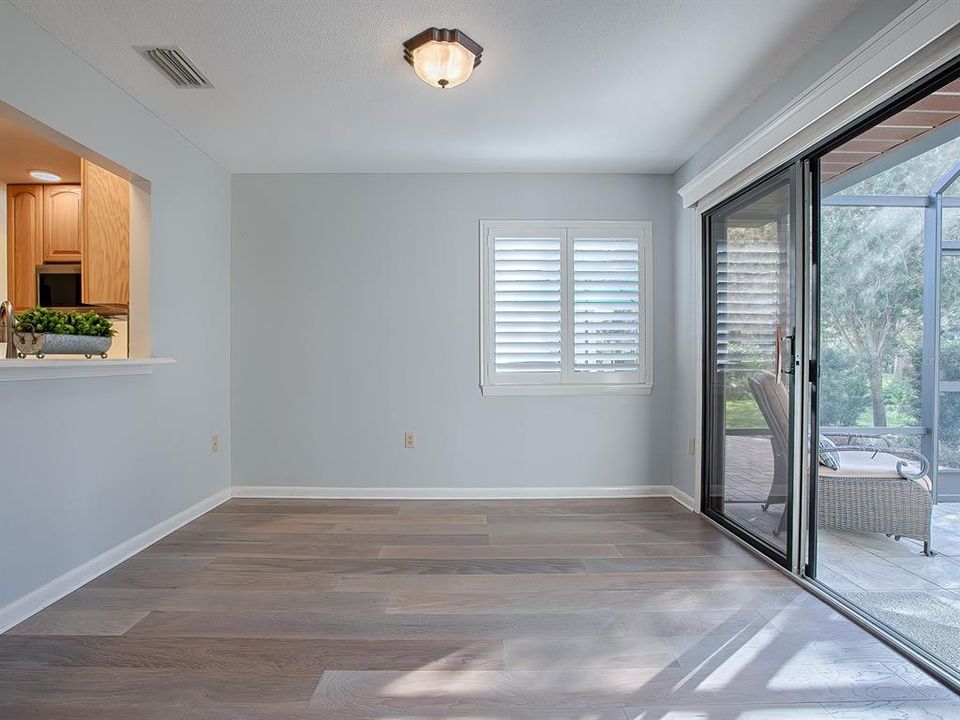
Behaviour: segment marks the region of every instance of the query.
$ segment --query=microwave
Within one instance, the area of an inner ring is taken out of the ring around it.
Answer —
[[[73,308],[82,306],[81,271],[81,264],[64,264],[45,264],[37,266],[36,270],[37,278],[37,303],[39,307],[60,308]]]

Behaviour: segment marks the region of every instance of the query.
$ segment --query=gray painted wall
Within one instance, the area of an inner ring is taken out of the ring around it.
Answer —
[[[671,188],[669,176],[589,175],[238,175],[233,177],[232,315],[233,485],[477,488],[669,484],[673,397],[673,321]],[[654,393],[647,397],[482,397],[479,390],[478,220],[489,219],[650,219],[654,222],[655,340]],[[416,431],[417,448],[403,449],[403,432]]]
[[[177,365],[158,368],[152,376],[121,377],[9,383],[0,386],[0,435],[4,460],[0,475],[0,608],[229,485],[229,247],[230,183],[228,174],[166,125],[6,2],[0,2],[0,99],[152,181],[151,299],[154,354],[177,358]],[[218,432],[225,444],[219,455],[210,454],[210,437]]]
[[[153,181],[152,261],[153,353],[179,360],[149,376],[9,384],[3,387],[0,427],[8,460],[0,477],[0,607],[229,485],[233,458],[233,484],[332,487],[582,487],[674,484],[692,494],[693,470],[685,439],[693,433],[695,346],[692,214],[681,208],[675,190],[909,4],[908,0],[871,0],[800,64],[694,156],[675,176],[534,175],[238,176],[231,180],[225,172],[161,121],[8,4],[0,2],[0,99]],[[478,223],[479,218],[650,219],[654,221],[655,285],[655,390],[650,397],[481,398],[478,386]],[[405,429],[417,432],[416,450],[401,448]],[[221,454],[210,454],[210,435],[221,434]],[[36,472],[38,458],[60,473]]]
[[[676,487],[693,496],[696,473],[694,458],[688,453],[687,439],[696,435],[696,416],[699,399],[696,394],[696,383],[700,368],[697,363],[695,350],[701,332],[696,306],[701,279],[697,262],[699,248],[695,247],[695,211],[683,208],[677,190],[762,124],[911,5],[913,0],[871,0],[846,18],[834,32],[688,160],[673,176],[672,217],[674,238],[675,346],[677,400],[674,421],[672,463]]]

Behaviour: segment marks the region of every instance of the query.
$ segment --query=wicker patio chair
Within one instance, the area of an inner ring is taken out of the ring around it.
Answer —
[[[789,401],[785,388],[777,382],[774,374],[762,370],[749,379],[749,386],[756,402],[771,432],[771,446],[774,463],[773,479],[767,498],[761,505],[764,511],[768,511],[771,505],[785,504],[787,499],[787,474],[789,419]],[[774,534],[777,538],[785,527],[786,514],[784,509]]]
[[[931,555],[932,484],[927,474],[928,462],[923,455],[911,449],[863,445],[838,445],[830,450],[836,452],[839,459],[839,470],[819,465],[819,480],[817,485],[818,523],[821,529],[885,533],[896,538],[907,537],[923,542],[923,554]],[[771,442],[774,458],[774,476],[766,502],[761,505],[765,511],[772,504],[786,503],[787,490],[787,447],[790,417],[787,391],[772,372],[762,370],[749,379],[749,385],[760,410],[771,431]],[[786,520],[783,514],[775,534],[782,532]]]

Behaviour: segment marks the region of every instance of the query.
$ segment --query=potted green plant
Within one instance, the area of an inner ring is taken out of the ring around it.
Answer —
[[[96,354],[106,359],[115,331],[110,320],[93,312],[64,312],[49,308],[37,308],[23,311],[17,315],[14,336],[14,342],[19,357],[24,358],[31,354],[41,359],[49,354],[81,354],[89,358]]]

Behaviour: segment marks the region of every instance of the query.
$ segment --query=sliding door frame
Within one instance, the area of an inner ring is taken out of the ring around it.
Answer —
[[[934,72],[912,84],[886,102],[848,124],[804,153],[803,158],[812,171],[809,193],[811,206],[816,211],[820,206],[819,162],[820,158],[888,118],[903,110],[945,84],[960,78],[960,54]],[[815,400],[819,379],[819,366],[816,362],[819,352],[819,324],[820,212],[814,211],[812,215],[810,242],[812,250],[809,271],[813,301],[810,305],[805,323],[811,355],[814,360],[806,369],[807,377],[804,384],[811,388],[811,407],[809,433],[819,432],[818,404]],[[803,565],[803,576],[816,582],[816,478],[811,475],[807,484],[810,489],[805,522],[807,534],[805,541],[808,560]],[[810,454],[810,468],[816,469],[818,462],[815,445]],[[934,417],[929,420],[935,425],[939,418]],[[936,368],[937,358],[933,358]]]
[[[819,311],[820,271],[820,203],[819,164],[820,158],[877,124],[903,110],[945,84],[960,78],[960,54],[934,72],[914,83],[880,106],[856,119],[804,153],[803,161],[809,168],[810,187],[808,193],[812,210],[810,228],[811,258],[807,268],[812,299],[804,321],[812,360],[805,369],[804,386],[809,388],[809,423],[805,432],[810,438],[819,436],[817,391],[819,380],[819,367],[818,363],[820,339]],[[798,577],[809,589],[868,631],[920,666],[939,681],[955,691],[960,692],[960,678],[954,670],[888,625],[874,618],[816,577],[817,557],[817,533],[816,470],[818,466],[817,445],[811,441],[811,449],[807,459],[809,469],[805,476],[807,502],[801,551],[806,552],[806,561],[802,563]],[[934,371],[939,376],[937,368],[939,358],[934,356]],[[930,418],[935,428],[940,418]],[[938,344],[933,349],[938,353]],[[939,333],[939,326],[933,332]]]
[[[792,442],[788,453],[785,546],[784,552],[742,527],[711,506],[711,491],[718,472],[722,472],[723,447],[715,447],[716,438],[710,429],[722,419],[722,409],[717,408],[717,399],[710,391],[716,359],[716,344],[714,340],[717,330],[712,304],[716,289],[716,265],[713,252],[710,220],[713,215],[734,205],[747,204],[773,186],[787,179],[790,189],[790,218],[793,225],[788,242],[788,252],[792,252],[791,269],[792,310],[790,314],[794,336],[799,334],[806,315],[807,285],[803,269],[808,247],[807,221],[809,209],[805,201],[805,176],[800,162],[792,162],[779,167],[728,198],[700,214],[703,305],[702,321],[701,406],[700,512],[773,562],[794,573],[798,572],[801,559],[799,537],[803,524],[801,520],[801,474],[807,463],[802,443]],[[794,341],[791,345],[792,357],[784,358],[784,364],[790,362],[794,379],[790,396],[790,415],[793,438],[799,438],[805,419],[804,388],[806,384],[801,370],[807,364],[805,344]]]
[[[960,678],[955,671],[892,628],[874,618],[816,578],[817,552],[817,482],[819,421],[818,398],[820,340],[819,325],[820,283],[820,206],[819,163],[822,156],[950,81],[960,78],[960,58],[959,54],[930,74],[914,82],[886,102],[856,118],[834,133],[700,214],[702,277],[701,429],[702,447],[698,488],[701,496],[701,511],[713,522],[774,562],[791,577],[829,605],[915,663],[946,686],[960,693]],[[795,242],[797,252],[796,331],[803,336],[795,351],[796,375],[793,397],[794,447],[791,471],[792,512],[788,521],[787,563],[776,557],[753,537],[708,509],[711,474],[710,428],[712,399],[708,393],[711,369],[713,365],[711,298],[713,261],[710,251],[708,218],[715,211],[750,194],[782,173],[786,167],[793,167],[799,180],[798,200],[795,211],[798,224]]]
[[[801,528],[798,539],[798,555],[802,558],[794,572],[801,577],[813,577],[810,572],[815,572],[817,556],[816,530],[817,514],[817,493],[816,472],[819,465],[819,396],[818,392],[820,344],[819,320],[820,296],[820,234],[821,226],[820,209],[819,157],[807,158],[802,161],[804,181],[804,210],[807,220],[806,242],[808,254],[802,269],[808,300],[802,322],[806,361],[800,371],[807,422],[800,427],[801,436],[806,439],[807,447],[803,454],[805,465],[800,471],[799,486],[803,500],[798,511]]]

